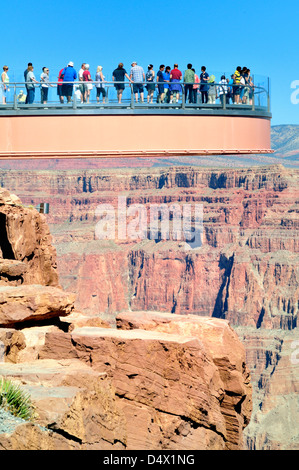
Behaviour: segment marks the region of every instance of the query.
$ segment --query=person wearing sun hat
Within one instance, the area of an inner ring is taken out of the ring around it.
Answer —
[[[66,96],[68,103],[72,101],[71,100],[73,92],[73,83],[68,83],[70,82],[74,82],[77,78],[77,73],[75,69],[74,68],[74,62],[70,61],[67,66],[68,67],[65,67],[62,73],[63,76],[62,93],[63,96]]]
[[[214,75],[210,75],[210,77],[208,81],[209,86],[208,93],[208,104],[215,104],[217,96],[215,82],[215,77]]]

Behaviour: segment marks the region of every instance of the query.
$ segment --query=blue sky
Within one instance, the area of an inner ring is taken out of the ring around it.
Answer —
[[[182,71],[189,61],[198,71],[203,64],[217,79],[222,72],[233,73],[237,65],[249,67],[255,76],[269,76],[271,81],[273,124],[299,124],[299,104],[292,104],[291,95],[297,91],[291,88],[291,83],[297,80],[299,89],[298,25],[299,1],[253,0],[246,2],[190,0],[186,2],[175,0],[165,1],[152,0],[145,2],[132,0],[107,2],[88,0],[56,1],[39,3],[33,2],[29,9],[19,1],[11,0],[1,9],[1,23],[8,26],[2,30],[1,66],[8,63],[10,80],[20,80],[24,69],[29,61],[33,62],[37,77],[43,65],[50,68],[50,79],[56,80],[58,71],[70,60],[74,61],[77,71],[83,61],[88,62],[93,76],[97,65],[103,65],[106,79],[110,79],[113,70],[121,60],[129,71],[131,62],[135,60],[146,69],[148,64],[153,63],[156,71],[161,62],[172,66],[176,61]],[[299,102],[299,91],[296,95]]]

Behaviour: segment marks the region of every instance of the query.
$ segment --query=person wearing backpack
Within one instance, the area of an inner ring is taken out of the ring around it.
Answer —
[[[155,82],[154,84],[155,73],[153,69],[153,65],[151,64],[148,65],[148,70],[146,73],[146,88],[148,93],[147,96],[147,103],[153,103],[153,97],[155,89]]]

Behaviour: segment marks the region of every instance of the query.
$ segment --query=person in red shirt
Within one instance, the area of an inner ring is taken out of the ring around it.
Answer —
[[[181,85],[179,83],[182,78],[182,73],[178,68],[178,64],[174,64],[174,68],[173,69],[170,73],[170,86],[171,102],[173,103],[178,102],[181,89]]]
[[[92,80],[91,75],[89,69],[89,64],[85,64],[85,69],[83,73],[83,81],[86,82],[91,82]],[[89,103],[90,94],[91,88],[92,90],[93,85],[89,83],[84,83],[85,97],[85,102],[88,103]]]
[[[57,94],[59,97],[60,103],[63,104],[64,102],[64,97],[62,93],[62,89],[63,77],[62,73],[64,69],[63,67],[59,72],[58,79],[57,90]]]

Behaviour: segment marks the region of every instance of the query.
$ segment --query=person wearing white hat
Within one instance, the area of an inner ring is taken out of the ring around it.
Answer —
[[[66,96],[68,104],[69,102],[70,104],[72,96],[73,92],[73,83],[77,78],[77,73],[75,69],[74,68],[74,64],[71,60],[66,68],[65,67],[62,73],[63,76],[62,93],[63,96]]]

